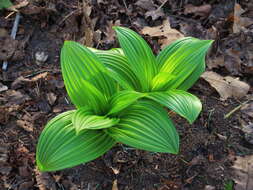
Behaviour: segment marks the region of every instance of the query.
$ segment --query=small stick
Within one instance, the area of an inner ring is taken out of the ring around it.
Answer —
[[[16,38],[17,30],[18,30],[18,26],[20,19],[20,14],[21,13],[17,12],[14,23],[12,28],[11,35],[11,36],[14,40]],[[3,70],[6,71],[8,66],[8,62],[6,61],[4,61],[2,67]]]
[[[248,100],[242,103],[233,109],[228,113],[224,116],[224,119],[226,119],[230,117],[233,113],[239,110],[239,109],[250,101],[252,101],[250,100],[252,99]]]

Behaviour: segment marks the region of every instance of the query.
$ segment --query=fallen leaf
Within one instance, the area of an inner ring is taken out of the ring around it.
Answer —
[[[253,49],[253,45],[252,43],[253,37],[251,32],[247,30],[248,31],[244,31],[237,34],[232,34],[228,37],[224,39],[224,43],[222,45],[221,49],[223,53],[224,59],[224,65],[227,70],[233,75],[241,75],[245,73],[246,74],[253,74],[253,57],[252,53]]]
[[[82,22],[84,23],[82,23],[85,35],[84,38],[84,40],[83,44],[87,46],[92,47],[93,45],[94,28],[94,26],[91,20],[90,16],[92,8],[91,5],[84,0],[83,1],[83,17]]]
[[[161,19],[165,17],[165,15],[162,9],[159,9],[155,10],[147,11],[145,14],[145,18],[152,17],[150,18],[154,21],[160,18]]]
[[[18,45],[18,41],[11,38],[11,36],[7,35],[8,36],[4,36],[0,37],[0,61],[4,61],[10,59],[13,55],[16,50]]]
[[[243,30],[247,27],[253,24],[253,19],[246,17],[242,17],[242,14],[246,11],[239,5],[241,4],[235,3],[234,10],[234,15],[233,22],[234,20],[233,27],[233,32],[236,33],[237,33]]]
[[[6,29],[2,28],[0,28],[0,38],[8,36],[8,33]]]
[[[23,77],[24,76],[21,76],[17,78],[12,82],[11,87],[12,89],[16,89],[19,88],[26,83],[33,82],[35,82],[41,79],[45,79],[48,75],[48,72],[45,72],[41,73],[31,78],[31,79]]]
[[[155,10],[156,8],[156,7],[153,1],[151,0],[139,0],[134,4],[137,5],[139,7],[140,7],[145,10],[152,11],[150,10]]]
[[[113,181],[112,190],[118,190],[118,187],[117,180],[115,180]]]
[[[253,164],[252,166],[253,160],[253,155],[248,155],[246,156],[237,156],[233,166],[232,165],[234,176],[234,180],[236,183],[234,187],[235,190],[252,190],[253,188]]]
[[[184,14],[194,14],[196,16],[207,17],[210,13],[212,8],[210,4],[207,4],[199,6],[195,6],[191,4],[187,4],[186,6],[185,4],[184,10]]]
[[[144,27],[141,31],[143,34],[148,35],[152,37],[160,37],[159,41],[158,41],[160,44],[162,49],[168,45],[172,42],[180,38],[184,37],[184,35],[177,30],[170,27],[170,24],[168,20],[166,19],[161,26],[151,27]]]
[[[230,48],[225,50],[225,57],[224,55],[225,65],[226,69],[232,74],[235,75],[239,75],[241,72],[241,66],[242,62],[240,58],[241,56],[240,57],[242,50],[239,51],[233,48]]]
[[[38,14],[46,10],[45,9],[45,8],[38,6],[35,5],[31,3],[28,4],[20,9],[20,11],[22,14],[29,15],[33,15]]]
[[[28,5],[29,3],[29,1],[28,0],[24,0],[22,1],[17,4],[10,6],[12,7],[7,8],[12,11],[18,11],[16,10],[24,7]]]
[[[218,68],[220,66],[224,66],[224,57],[225,56],[221,55],[219,56],[218,56],[214,58],[207,59],[206,64],[209,69]]]
[[[11,90],[7,90],[9,91],[6,91],[5,95],[8,103],[7,104],[6,106],[13,105],[19,105],[31,99],[27,94],[24,94],[19,91]]]
[[[212,87],[216,89],[219,94],[221,99],[224,100],[225,100],[230,97],[239,98],[241,98],[247,94],[249,90],[250,86],[246,83],[239,80],[239,79],[228,76],[224,77],[216,73],[211,71],[207,71],[202,74],[201,77],[209,83]]]
[[[33,132],[33,124],[31,122],[23,120],[18,120],[16,121],[17,125],[18,126],[22,128],[26,131],[29,132]]]
[[[195,165],[204,163],[206,160],[206,159],[203,155],[199,155],[195,157],[189,162],[190,167],[191,166],[194,166]]]

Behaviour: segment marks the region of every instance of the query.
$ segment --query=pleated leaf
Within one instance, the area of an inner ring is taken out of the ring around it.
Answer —
[[[154,92],[150,93],[147,97],[157,102],[175,112],[186,119],[191,123],[195,121],[199,114],[202,108],[202,105],[199,99],[195,96],[187,92],[180,90],[170,90],[166,92]]]
[[[76,106],[78,108],[88,105],[96,111],[97,114],[101,109],[105,107],[106,102],[108,98],[116,92],[116,85],[114,81],[109,77],[108,71],[95,54],[87,48],[75,42],[66,41],[61,51],[61,65],[64,82],[69,96],[72,101]]]
[[[119,122],[119,119],[115,118],[111,118],[103,116],[99,116],[95,115],[91,112],[89,108],[85,107],[79,109],[73,114],[72,121],[74,126],[78,134],[81,131],[87,129],[96,130],[106,128],[113,126]]]
[[[114,27],[115,30],[121,47],[126,57],[127,57],[128,63],[130,67],[138,78],[142,86],[142,91],[146,92],[150,90],[151,81],[153,77],[157,74],[157,67],[155,57],[153,54],[151,49],[143,38],[142,38],[135,32],[127,28],[121,27]]]
[[[156,59],[159,67],[160,72],[166,72],[176,77],[172,81],[171,79],[168,89],[177,89],[186,90],[190,88],[196,81],[204,71],[205,67],[205,56],[208,50],[212,43],[212,40],[201,40],[194,38],[189,37],[187,38],[183,38],[173,43],[160,52]]]
[[[36,162],[40,171],[55,171],[71,167],[93,160],[102,155],[111,148],[116,143],[113,139],[105,133],[100,130],[85,130],[78,135],[71,121],[71,117],[73,116],[74,111],[69,111],[59,115],[54,118],[47,124],[40,137],[37,147],[36,158]]]
[[[162,72],[158,73],[153,79],[152,82],[152,86],[151,91],[160,91],[165,90],[169,87],[170,83],[170,82],[176,77],[166,72]]]
[[[118,48],[106,51],[93,49],[92,50],[97,56],[109,71],[110,75],[114,80],[118,82],[120,86],[124,89],[133,90],[133,89],[137,90],[141,90],[141,87],[139,79],[137,77],[131,69],[127,61],[127,58],[122,54],[122,50]]]
[[[106,129],[106,132],[117,141],[118,141],[130,146],[141,149],[156,152],[165,152],[170,153],[177,154],[179,150],[179,139],[178,134],[172,122],[168,117],[167,112],[163,108],[152,101],[143,101],[139,100],[137,104],[134,104],[122,113],[121,118],[119,124],[113,127]]]
[[[108,115],[118,113],[129,106],[135,102],[139,99],[146,96],[146,94],[144,93],[140,93],[135,91],[131,91],[125,90],[117,93],[113,96],[112,97],[110,101],[110,106],[111,110],[109,111]]]

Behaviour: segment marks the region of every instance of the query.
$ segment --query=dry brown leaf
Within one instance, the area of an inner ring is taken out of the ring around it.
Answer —
[[[92,47],[93,45],[94,28],[94,26],[92,22],[90,17],[91,11],[92,10],[91,5],[89,5],[88,1],[84,0],[83,1],[83,20],[84,28],[83,26],[84,30],[85,36],[83,44],[87,46]]]
[[[241,4],[236,3],[234,7],[234,17],[233,32],[236,33],[240,32],[241,30],[246,29],[244,28],[253,24],[253,19],[245,17],[242,17],[242,14],[245,12],[240,5]]]
[[[221,56],[217,56],[216,58],[207,59],[207,63],[206,61],[207,66],[209,69],[218,68],[220,66],[224,66],[224,57],[223,55],[219,55]]]
[[[6,90],[5,97],[7,98],[7,102],[9,102],[5,105],[7,106],[14,105],[19,105],[25,103],[25,102],[30,100],[31,98],[26,94],[24,94],[20,91],[12,90],[8,90],[7,92]]]
[[[118,187],[117,180],[115,180],[113,181],[112,190],[118,190]]]
[[[23,0],[17,4],[14,5],[8,8],[9,10],[14,11],[18,11],[16,10],[24,7],[28,5],[29,3],[29,1],[27,0]]]
[[[155,10],[147,11],[145,14],[145,18],[151,17],[153,21],[154,21],[160,18],[164,18],[165,15],[162,9],[159,9]]]
[[[233,166],[234,174],[234,179],[236,183],[234,189],[237,190],[252,190],[253,188],[253,164],[252,166],[253,160],[253,155],[246,155],[248,156],[240,157],[242,156],[237,156]]]
[[[166,19],[161,26],[152,27],[148,27],[148,26],[143,28],[141,32],[144,34],[146,34],[152,37],[164,37],[161,39],[159,39],[159,42],[161,46],[161,48],[163,48],[170,44],[172,42],[180,38],[184,37],[184,35],[177,30],[170,27],[170,24],[168,20]]]
[[[11,38],[12,37],[8,35],[6,36],[0,36],[0,61],[4,61],[10,59],[13,55],[17,49],[18,45],[18,41]]]
[[[33,124],[31,122],[23,120],[17,120],[16,122],[17,126],[21,127],[22,128],[26,131],[29,132],[33,132]]]
[[[156,7],[153,1],[151,0],[139,0],[134,4],[139,7],[140,7],[145,10],[152,11],[150,10],[155,10],[156,8]]]
[[[248,93],[250,86],[246,83],[239,80],[239,79],[228,76],[224,77],[216,73],[211,71],[207,71],[200,76],[207,81],[212,87],[216,89],[219,94],[221,99],[224,100],[225,100],[230,97],[239,98],[243,97],[244,96]]]
[[[210,4],[207,4],[199,6],[195,6],[191,4],[187,4],[186,6],[185,4],[184,14],[193,14],[197,16],[206,17],[210,14],[211,10],[211,8],[212,8]]]

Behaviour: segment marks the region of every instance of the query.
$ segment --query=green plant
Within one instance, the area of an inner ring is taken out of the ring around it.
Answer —
[[[82,46],[76,42],[66,41],[61,52],[61,65],[63,77],[67,92],[76,109],[62,113],[54,118],[48,123],[40,136],[37,147],[36,160],[38,167],[41,171],[54,171],[74,166],[97,158],[114,146],[117,141],[130,146],[144,150],[177,154],[179,150],[179,137],[173,124],[163,106],[167,107],[185,118],[191,123],[196,119],[201,110],[201,103],[198,98],[185,91],[199,78],[205,67],[204,61],[206,52],[211,44],[210,40],[200,40],[193,38],[185,38],[175,42],[163,50],[156,58],[147,44],[138,34],[129,29],[121,27],[115,27],[122,49],[114,49],[107,51],[98,50]]]
[[[0,10],[4,8],[8,8],[12,6],[13,5],[10,0],[0,0]]]
[[[233,180],[230,180],[226,181],[224,186],[224,190],[233,190],[234,188],[234,181]]]

